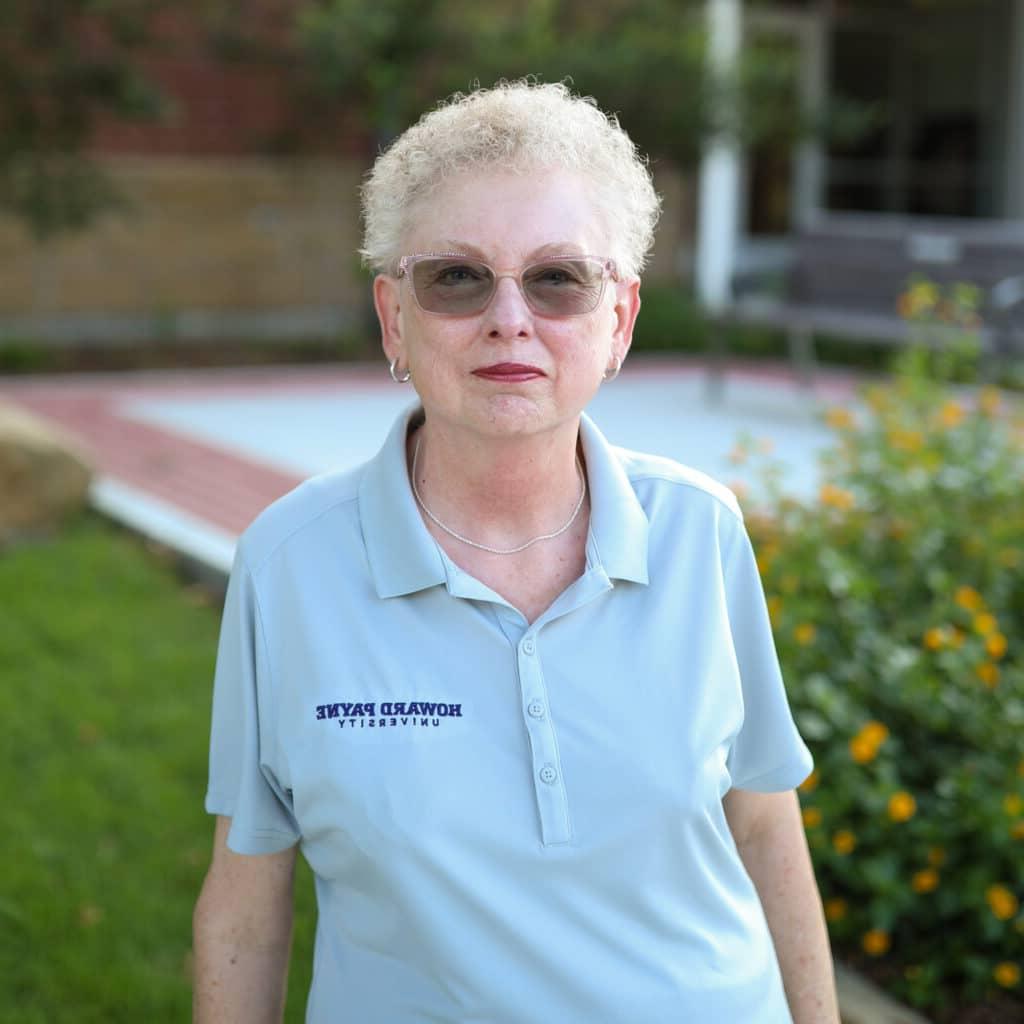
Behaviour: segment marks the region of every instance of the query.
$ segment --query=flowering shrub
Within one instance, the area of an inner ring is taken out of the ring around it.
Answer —
[[[815,754],[816,770],[801,788],[804,821],[837,955],[863,966],[901,998],[938,1012],[993,996],[1024,1018],[1024,557],[1024,412],[1019,400],[989,388],[958,395],[933,378],[934,356],[911,350],[890,383],[867,390],[862,407],[833,409],[826,417],[837,438],[823,465],[824,482],[817,503],[805,506],[776,492],[767,510],[747,512],[797,724]]]

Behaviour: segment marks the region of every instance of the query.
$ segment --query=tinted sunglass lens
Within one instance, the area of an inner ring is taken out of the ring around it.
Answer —
[[[565,259],[540,263],[527,268],[523,274],[523,290],[533,310],[543,315],[562,316],[579,315],[593,311],[599,303],[604,284],[603,268],[597,261]]]
[[[478,312],[486,306],[494,290],[494,275],[486,265],[478,261],[461,258],[432,258],[417,261],[413,264],[411,275],[417,301],[422,308],[429,312],[453,315],[465,315]]]

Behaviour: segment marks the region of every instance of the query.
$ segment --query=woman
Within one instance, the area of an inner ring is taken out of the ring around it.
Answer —
[[[827,939],[793,789],[812,767],[786,705],[755,564],[735,500],[722,486],[670,461],[611,448],[582,410],[626,358],[639,305],[639,276],[659,207],[646,168],[615,121],[561,86],[515,83],[457,98],[423,118],[380,157],[364,188],[365,258],[377,271],[374,295],[392,378],[413,386],[419,402],[397,421],[380,454],[359,469],[313,479],[268,509],[241,539],[226,605],[215,687],[209,811],[218,815],[213,860],[195,914],[197,1021],[278,1021],[288,963],[294,854],[299,844],[315,873],[319,914],[309,1022],[475,1022],[805,1024],[838,1021]]]

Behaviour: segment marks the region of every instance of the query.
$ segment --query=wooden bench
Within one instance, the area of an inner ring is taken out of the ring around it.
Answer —
[[[910,325],[898,315],[898,302],[916,272],[939,284],[968,281],[982,289],[980,342],[987,366],[1024,352],[1024,221],[990,221],[828,213],[795,237],[792,256],[782,287],[771,293],[758,278],[736,281],[737,299],[718,319],[712,334],[719,378],[724,367],[728,325],[765,326],[785,331],[791,360],[804,382],[811,382],[815,365],[815,335],[830,336],[853,341],[899,346],[921,336],[920,328]],[[939,329],[929,333],[928,342],[940,344],[961,332]]]

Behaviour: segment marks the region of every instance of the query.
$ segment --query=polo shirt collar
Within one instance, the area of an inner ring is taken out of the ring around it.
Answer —
[[[398,417],[379,453],[367,464],[359,486],[359,512],[363,537],[372,576],[378,596],[384,598],[407,594],[445,583],[447,577],[441,552],[424,524],[410,486],[406,454],[406,442],[411,422],[422,415],[422,408],[416,403]]]
[[[447,573],[443,556],[424,524],[409,483],[406,455],[406,440],[411,422],[422,414],[421,406],[413,405],[398,418],[379,453],[366,465],[358,490],[360,522],[370,568],[378,597],[385,598],[399,596],[447,583]],[[584,414],[581,418],[580,437],[586,463],[591,506],[587,561],[599,565],[609,577],[647,584],[648,521],[626,473],[614,451],[592,420]]]
[[[643,584],[648,584],[648,544],[649,522],[624,468],[613,448],[591,419],[583,413],[580,425],[580,440],[586,464],[591,506],[588,545],[588,561],[595,561],[601,565],[609,578],[626,580]]]

